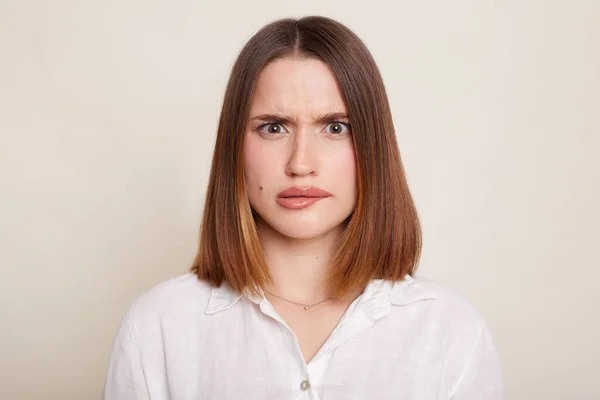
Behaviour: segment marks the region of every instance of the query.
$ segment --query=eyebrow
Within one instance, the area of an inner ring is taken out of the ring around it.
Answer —
[[[288,117],[281,114],[262,114],[251,118],[251,120],[270,121],[275,121],[279,123],[295,124],[294,120]],[[319,115],[315,120],[318,123],[323,123],[335,121],[340,120],[349,120],[347,114],[340,112],[332,112]]]

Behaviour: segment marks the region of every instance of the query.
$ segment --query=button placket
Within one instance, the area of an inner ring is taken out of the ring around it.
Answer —
[[[298,387],[302,392],[306,392],[311,388],[311,384],[309,380],[309,374],[308,367],[304,360],[300,346],[296,336],[292,329],[289,327],[277,312],[272,305],[267,299],[263,299],[259,304],[260,309],[264,314],[278,322],[282,331],[285,332],[295,349],[296,354],[300,363],[300,367],[303,371],[301,376],[308,377],[299,383]]]

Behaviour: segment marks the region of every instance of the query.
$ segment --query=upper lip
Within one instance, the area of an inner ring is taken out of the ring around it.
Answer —
[[[328,197],[333,195],[328,192],[318,188],[314,187],[308,187],[303,189],[296,187],[291,187],[279,193],[278,196],[279,198],[292,197]]]

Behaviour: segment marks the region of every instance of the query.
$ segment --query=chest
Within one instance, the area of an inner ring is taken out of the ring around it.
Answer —
[[[445,384],[442,378],[443,361],[436,341],[427,340],[416,330],[403,332],[383,321],[376,326],[366,315],[360,314],[339,325],[324,324],[311,329],[321,329],[323,343],[303,341],[303,337],[313,336],[309,326],[297,327],[296,333],[274,319],[259,315],[255,319],[247,315],[238,319],[212,319],[213,323],[189,334],[187,343],[165,341],[164,369],[165,389],[171,399],[245,399],[249,400],[270,398],[287,399],[388,399],[413,398],[423,400],[444,399]],[[177,327],[165,327],[164,335],[166,340]],[[312,350],[318,354],[307,362],[304,353]],[[150,379],[153,385],[160,385],[159,380]]]

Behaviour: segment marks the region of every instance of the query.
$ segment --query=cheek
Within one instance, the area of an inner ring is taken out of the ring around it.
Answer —
[[[344,178],[344,183],[349,189],[353,189],[356,185],[357,177],[357,165],[355,152],[353,147],[349,147],[339,154],[335,161],[337,175]]]
[[[268,152],[264,147],[251,138],[248,138],[244,144],[243,152],[244,172],[249,192],[256,192],[261,191],[260,187],[264,186],[264,182],[268,181],[274,164],[273,155]]]

